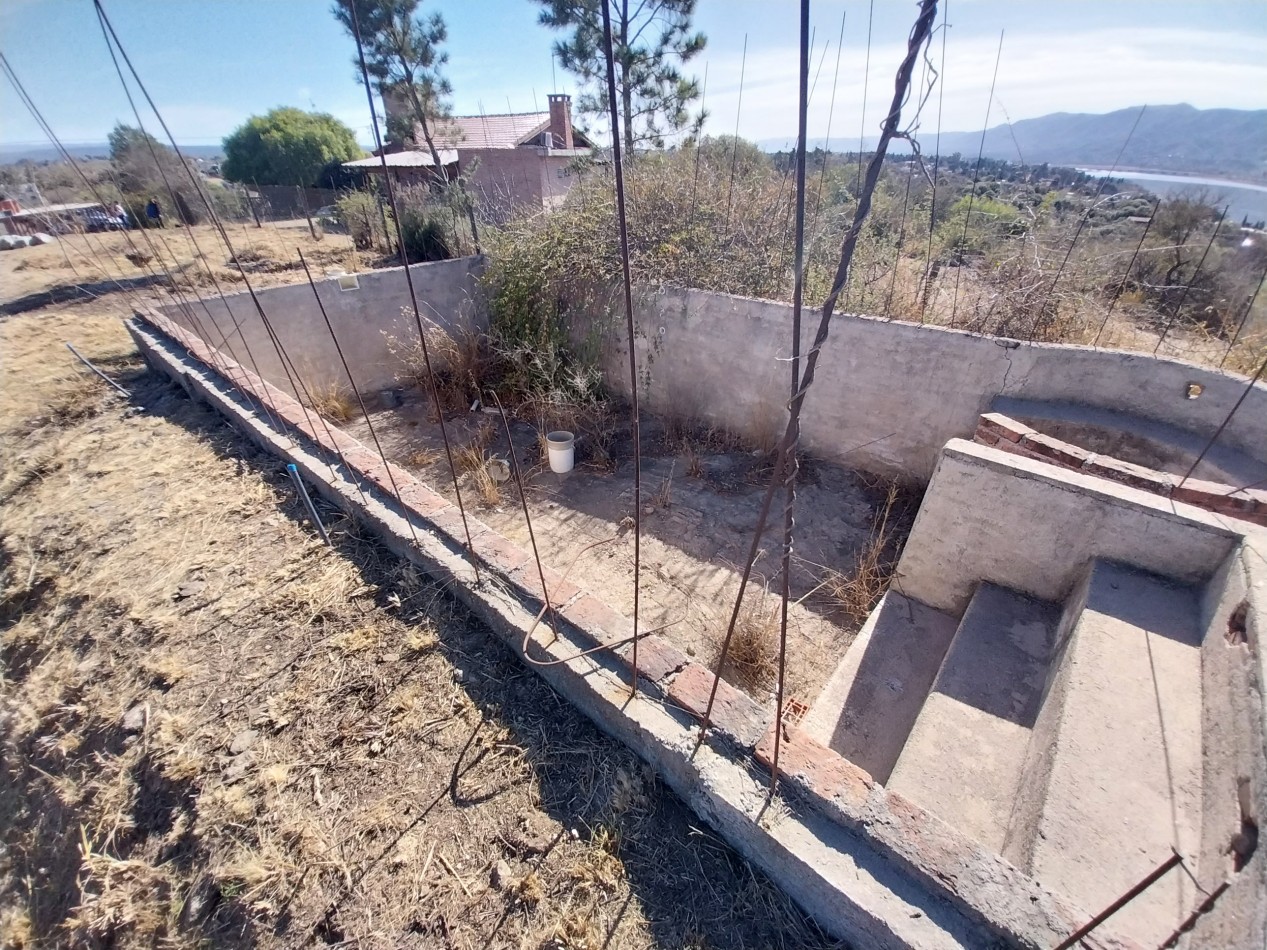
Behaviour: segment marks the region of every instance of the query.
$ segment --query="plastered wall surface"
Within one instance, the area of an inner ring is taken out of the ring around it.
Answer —
[[[803,443],[817,454],[855,466],[928,480],[942,445],[952,437],[970,437],[978,418],[998,395],[1079,403],[1158,420],[1209,437],[1245,390],[1246,379],[1178,361],[1078,346],[1021,343],[939,328],[853,315],[835,317],[803,415]],[[642,395],[652,408],[694,414],[744,433],[782,430],[788,391],[791,305],[700,291],[669,288],[636,300],[637,350]],[[1220,441],[1258,460],[1267,460],[1267,385],[1258,384],[1220,437]],[[628,391],[627,353],[621,332],[610,332],[604,361],[609,386]],[[803,318],[803,350],[809,349],[819,313],[806,309]],[[1189,382],[1204,387],[1199,399],[1186,398]]]
[[[941,447],[949,438],[971,438],[979,417],[999,395],[1094,406],[1171,425],[1206,440],[1246,390],[1246,379],[1178,361],[1086,347],[1026,343],[876,318],[848,315],[835,317],[803,415],[803,445],[816,454],[855,467],[926,481],[932,474]],[[787,304],[671,287],[635,298],[639,389],[649,409],[703,419],[771,444],[782,432],[786,417],[791,309]],[[362,392],[395,386],[403,365],[388,340],[416,340],[416,328],[400,314],[410,300],[401,268],[358,275],[360,289],[343,292],[334,280],[318,281],[318,290]],[[307,283],[256,292],[292,361],[312,386],[348,383]],[[191,311],[196,321],[175,307],[160,308],[200,335],[205,326],[214,344],[240,318],[245,340],[229,338],[230,355],[288,389],[284,372],[249,296],[243,292],[223,302],[211,299]],[[481,257],[411,266],[423,315],[447,327],[487,325],[487,315],[477,296]],[[1267,384],[1256,384],[1219,438],[1219,444],[1267,462]],[[575,317],[573,331],[584,339],[600,321],[606,343],[602,357],[608,387],[627,394],[630,387],[623,324],[618,307],[599,317]],[[808,351],[818,314],[804,311],[804,349]],[[1199,399],[1187,398],[1192,382],[1203,388]]]
[[[1205,583],[1239,543],[1244,525],[1211,513],[1087,475],[1067,471],[962,440],[952,440],[945,447],[897,569],[898,587],[905,595],[950,613],[962,615],[979,581],[988,581],[1050,602],[1064,600],[1092,557],[1118,561],[1189,584]]]
[[[316,280],[317,291],[360,390],[365,394],[396,386],[405,364],[391,346],[392,338],[410,343],[418,338],[413,316],[403,317],[400,309],[411,305],[403,267],[356,275],[359,289],[342,291],[336,278]],[[350,386],[311,287],[306,283],[256,290],[256,295],[285,352],[311,391],[333,385]],[[157,309],[218,347],[221,340],[240,321],[241,336],[232,332],[223,348],[230,357],[292,393],[279,356],[248,292],[220,298],[205,297],[206,308],[196,303],[187,311],[174,304]],[[471,257],[410,266],[422,316],[449,329],[467,324],[487,328],[486,316],[477,303],[477,281],[483,258]]]

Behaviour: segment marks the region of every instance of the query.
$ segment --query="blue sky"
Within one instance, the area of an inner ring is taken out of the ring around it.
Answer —
[[[991,124],[1059,111],[1102,112],[1134,105],[1188,102],[1199,107],[1267,108],[1267,4],[1260,0],[1119,0],[1036,2],[1032,0],[951,0],[945,71],[943,127],[948,131],[981,128],[1000,28],[1006,31]],[[355,47],[330,14],[327,0],[105,0],[105,7],[170,126],[183,144],[215,144],[245,118],[281,104],[335,113],[369,142],[368,112],[351,63]],[[102,141],[116,119],[131,120],[88,0],[0,0],[0,45],[57,134],[67,142]],[[707,50],[691,64],[701,77],[707,63],[709,131],[729,132],[735,129],[742,50],[747,35],[748,55],[738,131],[750,139],[791,139],[795,133],[797,4],[790,0],[698,0],[697,25],[709,35]],[[457,113],[531,111],[553,90],[574,92],[572,77],[552,68],[551,33],[536,24],[537,5],[526,0],[424,0],[423,10],[441,12],[449,25],[449,74]],[[866,64],[868,0],[817,0],[811,6],[816,35],[811,71],[822,65],[810,110],[810,136],[826,134],[842,11],[848,17],[831,129],[835,137],[861,133],[866,80],[866,134],[875,134],[916,7],[912,0],[875,0],[869,74]],[[0,146],[45,143],[6,82],[0,90]],[[925,135],[935,130],[935,109],[922,120]]]

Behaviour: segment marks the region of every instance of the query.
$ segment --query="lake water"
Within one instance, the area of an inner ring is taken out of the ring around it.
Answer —
[[[1112,177],[1121,179],[1144,188],[1163,198],[1203,188],[1208,190],[1211,203],[1220,206],[1229,205],[1228,221],[1238,223],[1247,215],[1251,222],[1267,219],[1267,186],[1194,176],[1138,172],[1115,172]],[[1106,169],[1080,168],[1079,170],[1096,177],[1107,177],[1110,173]]]

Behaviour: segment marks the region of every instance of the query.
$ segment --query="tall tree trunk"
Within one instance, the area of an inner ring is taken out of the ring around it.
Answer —
[[[435,144],[427,114],[422,102],[417,93],[416,86],[412,81],[408,81],[411,99],[413,103],[415,116],[422,131],[423,137],[435,165],[437,177],[446,186],[449,182],[448,173],[442,162],[440,154]]]
[[[310,233],[314,241],[318,240],[314,223],[312,219],[307,200],[305,189],[301,186],[296,186],[299,196],[302,208],[310,230]]]

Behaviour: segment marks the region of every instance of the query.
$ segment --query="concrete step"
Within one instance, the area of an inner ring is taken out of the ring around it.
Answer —
[[[802,722],[803,730],[871,774],[881,784],[886,782],[929,691],[957,626],[956,618],[890,590],[877,605]]]
[[[1026,757],[1032,729],[1038,713],[1061,609],[993,584],[982,583],[974,595],[947,652],[934,683],[886,785],[995,851],[1001,853]]]
[[[1045,885],[1089,912],[1099,911],[1136,884],[1177,848],[1195,872],[1201,820],[1201,685],[1200,632],[1195,592],[1149,574],[1097,560],[1065,608],[1043,702],[1033,732],[1003,854]],[[1112,918],[1115,930],[1150,946],[1166,938],[1193,906],[1196,890],[1182,869],[1174,869]]]

